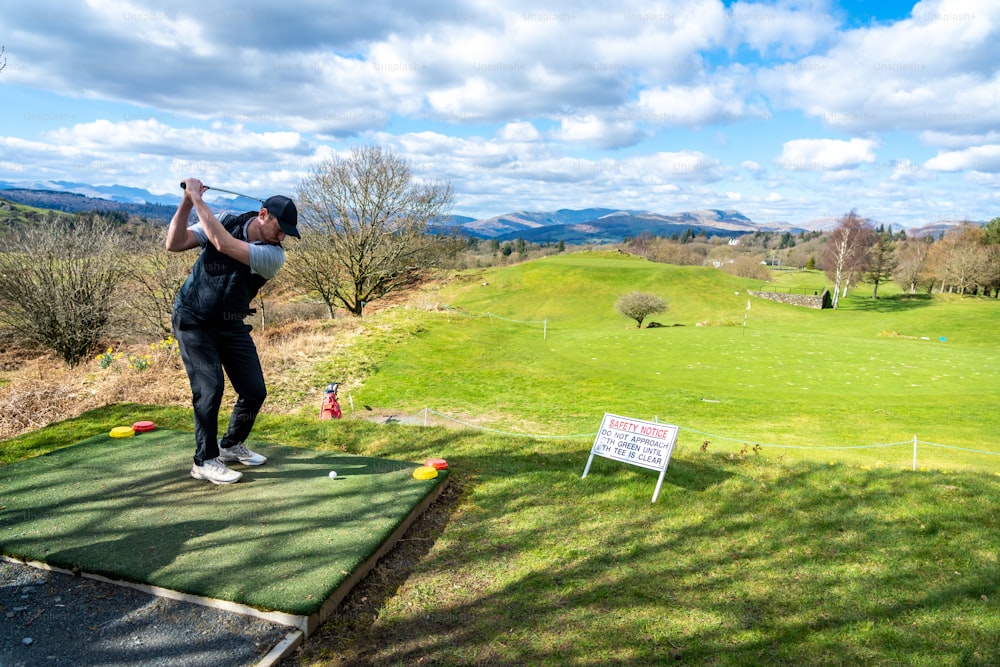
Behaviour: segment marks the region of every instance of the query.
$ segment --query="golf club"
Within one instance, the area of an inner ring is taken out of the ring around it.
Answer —
[[[216,190],[216,191],[234,195],[245,198],[261,202],[262,203],[265,201],[262,199],[250,196],[240,193],[229,190],[214,187],[205,185],[205,187],[210,190]],[[180,186],[182,189],[186,189],[186,183],[181,181]]]

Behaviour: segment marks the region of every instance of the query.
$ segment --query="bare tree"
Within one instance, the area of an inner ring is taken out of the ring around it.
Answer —
[[[54,351],[69,364],[75,366],[85,359],[111,330],[115,322],[118,292],[125,276],[123,256],[124,239],[118,228],[99,217],[87,219],[60,220],[52,226],[30,226],[0,249],[0,322],[17,335]]]
[[[407,162],[391,151],[377,146],[355,148],[347,158],[338,157],[321,164],[302,184],[299,191],[300,211],[304,228],[327,236],[330,266],[295,270],[297,278],[312,276],[301,285],[321,293],[329,292],[331,299],[356,315],[362,315],[365,304],[410,285],[423,269],[433,266],[456,247],[449,239],[428,232],[428,224],[444,216],[454,200],[450,182],[415,183]],[[305,254],[296,261],[306,262],[319,256]]]
[[[334,318],[338,300],[338,290],[348,282],[342,263],[337,254],[337,245],[332,234],[322,228],[300,225],[301,238],[294,244],[294,250],[290,251],[284,270],[286,278],[299,288],[318,296],[326,306],[330,319]]]
[[[124,300],[132,314],[132,329],[145,334],[159,336],[172,336],[171,315],[176,294],[190,272],[193,259],[182,253],[173,253],[166,250],[163,241],[164,230],[159,241],[150,245],[153,250],[134,253],[134,261],[125,263],[124,271],[129,281]]]
[[[893,274],[893,279],[904,289],[908,289],[909,294],[915,294],[918,286],[925,283],[929,285],[932,281],[927,270],[927,259],[933,238],[929,236],[921,239],[907,239],[898,243],[896,253],[896,264]]]
[[[838,226],[829,236],[823,252],[823,265],[827,275],[834,283],[832,306],[837,309],[842,289],[845,294],[847,287],[854,275],[864,270],[872,233],[871,227],[853,210],[841,217]]]
[[[965,222],[945,234],[943,238],[932,246],[928,261],[933,268],[936,277],[940,284],[941,291],[956,291],[960,294],[966,294],[981,287],[985,289],[990,282],[990,254],[985,242],[986,234],[982,228],[969,222]]]
[[[723,264],[722,269],[724,272],[741,277],[767,281],[771,277],[769,269],[762,263],[759,257],[749,256],[737,257],[731,264]]]
[[[641,328],[642,323],[647,316],[655,313],[664,312],[667,308],[666,302],[655,294],[634,291],[619,297],[614,306],[617,312],[626,317],[636,320],[637,328]]]

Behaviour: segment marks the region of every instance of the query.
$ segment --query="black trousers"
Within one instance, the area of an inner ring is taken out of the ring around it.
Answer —
[[[173,320],[173,329],[190,382],[193,402],[196,449],[194,460],[196,466],[219,455],[219,447],[230,447],[244,442],[250,434],[257,415],[266,397],[266,389],[257,350],[250,335],[251,327],[241,322],[214,326],[209,325],[191,326],[183,324],[176,315]],[[220,443],[218,436],[218,418],[225,385],[224,372],[238,396],[229,421],[229,426]]]

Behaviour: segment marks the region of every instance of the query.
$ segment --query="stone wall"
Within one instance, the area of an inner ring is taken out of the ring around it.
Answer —
[[[828,290],[816,295],[795,294],[751,291],[748,292],[754,296],[778,302],[804,307],[820,309],[832,308],[832,299]]]

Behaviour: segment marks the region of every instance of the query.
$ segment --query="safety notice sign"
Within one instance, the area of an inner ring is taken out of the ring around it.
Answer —
[[[678,432],[678,426],[635,419],[606,413],[594,442],[582,477],[587,477],[594,455],[660,471],[660,475],[651,501],[656,502]]]

